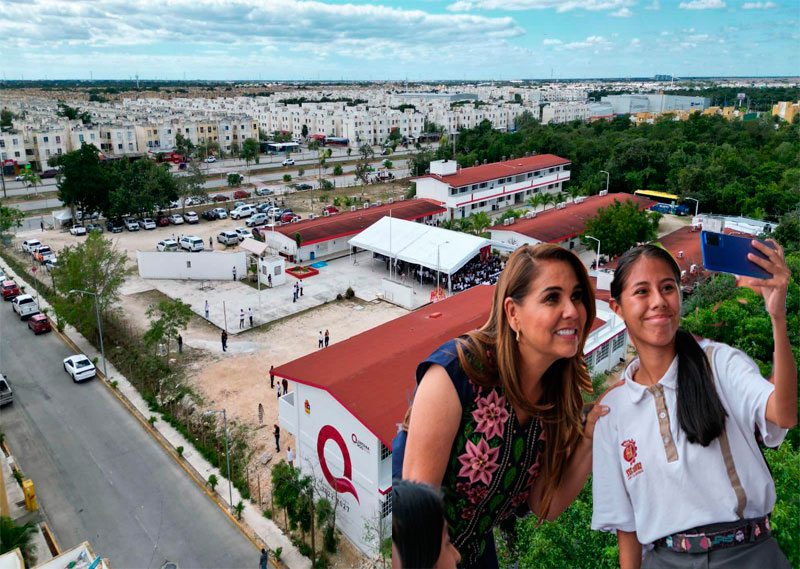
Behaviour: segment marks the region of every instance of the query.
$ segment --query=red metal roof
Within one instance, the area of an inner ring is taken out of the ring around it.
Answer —
[[[438,303],[428,305],[414,312],[275,368],[272,373],[291,381],[325,390],[389,448],[397,430],[397,425],[402,422],[414,391],[416,367],[443,343],[484,324],[489,315],[494,289],[492,285],[478,285]],[[592,330],[599,328],[605,322],[596,318]]]
[[[568,160],[551,154],[544,154],[527,157],[522,157],[494,163],[459,169],[455,174],[443,176],[432,174],[428,174],[419,178],[429,177],[436,179],[453,187],[458,187],[497,179],[561,165],[566,165],[572,163]]]
[[[641,211],[656,202],[649,199],[624,193],[612,193],[604,196],[594,196],[586,197],[582,203],[575,203],[569,202],[565,208],[560,210],[553,207],[537,213],[536,217],[531,219],[519,218],[513,225],[507,226],[500,224],[494,226],[489,229],[500,231],[504,230],[511,231],[548,243],[557,243],[583,232],[587,219],[596,215],[598,210],[612,205],[615,200],[622,202],[629,200],[636,204]]]
[[[409,221],[447,211],[438,202],[427,199],[411,199],[355,211],[351,211],[280,226],[274,230],[294,240],[296,233],[300,233],[302,246],[359,233],[385,216],[390,216]]]

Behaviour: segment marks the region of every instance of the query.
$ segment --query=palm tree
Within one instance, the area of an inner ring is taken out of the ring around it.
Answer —
[[[29,567],[34,565],[36,561],[35,552],[36,546],[32,543],[36,529],[33,523],[27,523],[21,526],[17,526],[11,518],[6,516],[0,517],[0,554],[7,553],[19,547],[25,561],[25,565]]]
[[[458,226],[458,230],[464,232],[469,232],[472,228],[472,221],[470,217],[466,218],[462,218],[457,221]]]
[[[458,226],[458,224],[457,220],[453,219],[446,219],[440,223],[440,227],[445,229],[452,230],[458,230],[457,224]]]
[[[533,208],[535,213],[537,207],[542,204],[542,194],[537,193],[528,197],[526,201],[527,205]]]
[[[576,199],[576,198],[580,196],[582,193],[582,191],[580,187],[576,185],[572,185],[569,189],[568,192],[574,203]]]
[[[479,236],[484,232],[487,227],[491,226],[491,220],[486,212],[479,212],[470,216],[470,220],[474,233]]]
[[[550,193],[546,193],[541,194],[542,198],[542,200],[543,210],[547,208],[547,206],[552,204],[554,205],[557,203],[554,195]]]
[[[555,195],[555,199],[556,203],[562,203],[566,201],[566,195],[564,192],[560,191]]]

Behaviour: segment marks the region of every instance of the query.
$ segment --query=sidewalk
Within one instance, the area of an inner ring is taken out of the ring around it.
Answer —
[[[170,425],[162,420],[160,414],[151,412],[147,403],[135,388],[111,363],[107,361],[108,376],[104,382],[113,392],[117,392],[142,423],[144,428],[150,428],[157,433],[156,439],[176,460],[190,471],[194,471],[201,481],[198,485],[204,483],[212,473],[220,480],[214,498],[224,506],[228,506],[228,481],[223,472],[212,467],[195,449],[192,443]],[[280,546],[282,549],[281,560],[289,569],[311,569],[311,560],[300,554],[285,534],[254,505],[248,500],[243,500],[237,489],[233,487],[232,492],[234,505],[242,499],[244,506],[241,524],[267,546],[271,554],[270,559],[274,559],[272,552]],[[98,377],[102,378],[101,369],[101,353],[72,326],[66,325],[62,334],[88,357],[98,359]],[[19,283],[29,284],[10,268],[6,267],[6,272]],[[179,458],[175,450],[179,445],[184,447],[183,457]],[[51,306],[42,296],[40,300],[40,309]],[[147,424],[149,417],[155,417],[156,421],[151,427]],[[117,382],[116,390],[110,387],[112,380]],[[208,494],[208,489],[203,486]]]

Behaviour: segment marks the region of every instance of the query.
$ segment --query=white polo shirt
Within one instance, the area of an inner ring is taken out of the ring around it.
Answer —
[[[639,542],[647,544],[666,536],[698,526],[737,520],[738,500],[727,473],[718,437],[707,447],[690,443],[678,423],[676,395],[678,356],[657,384],[648,388],[632,381],[633,373],[639,366],[638,359],[630,363],[623,375],[625,383],[602,400],[611,412],[598,420],[593,437],[593,506],[592,529],[604,531],[636,531]],[[774,447],[781,443],[787,431],[768,422],[765,417],[766,403],[775,386],[762,377],[755,362],[741,351],[724,344],[704,340],[700,342],[701,349],[713,344],[712,369],[718,394],[727,413],[726,428],[734,464],[746,496],[744,518],[755,518],[772,512],[776,497],[774,483],[754,437],[754,427],[758,426],[766,445]]]

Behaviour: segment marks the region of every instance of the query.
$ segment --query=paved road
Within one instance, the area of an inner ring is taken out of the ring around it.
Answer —
[[[0,368],[8,376],[15,394],[15,403],[2,409],[2,428],[20,466],[34,481],[39,503],[60,546],[65,549],[88,539],[97,554],[109,558],[115,569],[161,568],[166,561],[176,562],[180,569],[201,568],[256,567],[258,552],[233,524],[98,380],[75,385],[62,370],[62,359],[72,353],[54,333],[36,337],[15,317],[8,303],[0,303]]]

